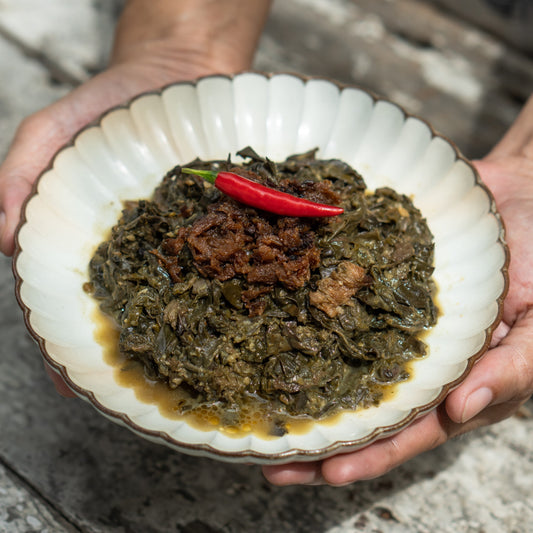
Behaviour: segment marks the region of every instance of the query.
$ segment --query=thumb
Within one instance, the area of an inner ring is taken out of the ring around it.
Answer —
[[[68,132],[63,129],[60,120],[47,109],[38,112],[24,120],[17,131],[5,160],[0,167],[0,251],[7,255],[12,255],[14,247],[14,234],[19,221],[22,204],[30,192],[34,181],[50,160],[51,156],[68,137]]]
[[[468,377],[457,389],[450,393],[446,401],[446,410],[448,415],[454,422],[465,424],[464,431],[483,424],[494,423],[514,413],[518,407],[530,397],[533,391],[533,313],[530,309],[525,315],[516,322],[499,344],[487,352],[472,369]]]

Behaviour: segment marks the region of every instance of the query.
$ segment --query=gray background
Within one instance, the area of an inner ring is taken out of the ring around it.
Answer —
[[[453,441],[414,460],[379,479],[342,488],[320,487],[273,487],[264,480],[258,467],[228,464],[185,456],[145,441],[106,420],[84,402],[59,398],[43,370],[38,349],[26,331],[14,295],[10,259],[1,257],[0,266],[0,532],[176,532],[187,533],[252,532],[486,532],[524,532],[533,531],[533,421],[530,402],[517,416]],[[429,2],[409,0],[279,0],[274,7],[258,51],[255,67],[264,70],[281,70],[328,76],[364,86],[394,100],[433,123],[436,128],[454,140],[469,157],[479,157],[487,151],[511,123],[533,86],[533,62],[510,46]],[[59,98],[105,65],[113,26],[121,2],[108,0],[0,0],[0,156],[4,155],[19,122],[30,113]]]

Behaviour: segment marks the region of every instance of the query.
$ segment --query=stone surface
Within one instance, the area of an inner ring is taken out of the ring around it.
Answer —
[[[292,0],[276,4],[257,58],[258,67],[268,70],[295,70],[309,74],[333,77],[347,83],[355,83],[397,102],[409,111],[429,120],[436,129],[455,141],[468,157],[479,157],[485,154],[503,134],[533,86],[532,62],[510,47],[456,18],[445,15],[427,3],[413,0],[391,1],[357,0]]]
[[[15,472],[11,472],[0,463],[0,497],[1,501],[0,510],[0,533],[35,531],[51,533],[58,531],[76,531],[55,511],[53,502],[46,501],[39,495],[34,494],[32,490],[28,489],[24,481]]]
[[[183,533],[283,532],[498,533],[527,533],[533,523],[533,419],[528,412],[453,441],[415,459],[379,479],[342,487],[273,487],[264,480],[258,467],[223,463],[181,455],[144,440],[105,419],[84,402],[58,397],[43,370],[39,350],[28,334],[14,296],[10,259],[1,257],[0,270],[0,532],[19,533],[28,532],[149,533],[173,531]],[[255,61],[257,69],[293,71],[336,78],[348,83],[356,83],[395,100],[425,118],[457,142],[468,155],[477,156],[488,150],[515,117],[521,102],[533,87],[532,61],[485,33],[420,1],[408,0],[292,0],[275,3]],[[57,99],[104,65],[110,42],[109,31],[121,2],[0,0],[0,155],[5,154],[18,123],[23,117]]]

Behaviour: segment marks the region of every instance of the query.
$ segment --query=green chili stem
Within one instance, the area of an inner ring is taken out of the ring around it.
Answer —
[[[180,170],[184,173],[188,174],[197,175],[203,178],[207,181],[213,184],[214,184],[218,173],[213,171],[207,170],[200,170],[187,168],[183,168]]]

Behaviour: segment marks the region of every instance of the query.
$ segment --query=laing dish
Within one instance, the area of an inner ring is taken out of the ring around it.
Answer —
[[[393,384],[409,379],[408,362],[427,353],[421,335],[436,322],[435,289],[431,277],[433,270],[433,239],[426,222],[409,198],[385,187],[369,193],[360,174],[340,160],[317,160],[314,151],[275,163],[247,149],[237,153],[246,160],[238,166],[229,161],[196,162],[186,165],[192,170],[229,170],[299,198],[341,206],[345,213],[331,217],[293,217],[270,213],[276,207],[267,203],[262,211],[236,201],[179,166],[167,174],[150,199],[128,203],[110,238],[101,244],[90,262],[90,291],[119,329],[119,351],[127,360],[141,361],[148,376],[184,391],[175,411],[184,414],[207,408],[216,425],[241,428],[252,410],[271,421],[270,434],[284,434],[292,417],[324,418],[345,409],[355,410],[377,404]]]

